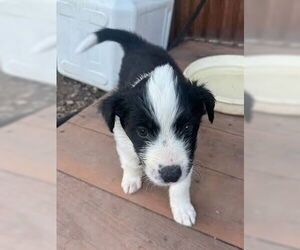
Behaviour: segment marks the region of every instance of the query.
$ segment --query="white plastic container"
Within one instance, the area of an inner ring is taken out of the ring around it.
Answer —
[[[239,55],[219,55],[217,56],[210,56],[199,59],[192,63],[185,69],[184,74],[186,77],[194,81],[197,81],[202,84],[205,83],[205,85],[214,95],[216,99],[216,103],[215,110],[222,113],[236,115],[244,115],[244,57]]]
[[[6,73],[20,77],[47,83],[56,84],[56,0],[0,0],[0,28],[1,32],[0,45],[0,69]]]
[[[72,78],[98,87],[107,91],[113,89],[118,84],[118,75],[123,54],[121,47],[113,42],[106,42],[96,46],[84,53],[76,55],[74,51],[80,42],[90,33],[104,27],[122,29],[132,31],[140,35],[149,41],[155,44],[166,48],[168,39],[173,8],[173,0],[84,0],[80,1],[72,0],[58,0],[57,8],[58,36],[58,71],[62,74]]]
[[[253,110],[259,112],[284,115],[291,115],[300,116],[300,87],[299,83],[300,75],[300,55],[274,55],[255,55],[246,57],[245,64],[246,65],[245,72],[245,90],[251,95],[254,100]]]

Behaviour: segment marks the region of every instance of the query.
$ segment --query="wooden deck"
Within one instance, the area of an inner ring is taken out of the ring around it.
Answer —
[[[243,248],[243,118],[225,115],[217,113],[213,126],[205,119],[199,133],[199,144],[196,155],[192,186],[192,200],[197,212],[197,223],[190,229],[173,222],[167,196],[167,189],[157,187],[144,183],[142,190],[132,195],[125,195],[121,189],[121,172],[113,138],[97,110],[98,101],[58,128],[58,166],[59,170],[58,179],[58,243],[59,249],[203,249],[234,249]],[[192,42],[186,42],[172,52],[174,57],[182,68],[195,59],[205,55],[230,53],[235,54],[243,53],[241,49],[210,45]]]
[[[300,116],[284,116],[254,112],[251,123],[245,123],[245,180],[245,193],[246,197],[245,202],[245,248],[254,249],[268,249],[273,250],[296,249],[300,249],[300,209],[300,199],[297,193],[300,188],[300,175],[299,168],[300,156],[299,152]]]
[[[56,115],[56,108],[54,104],[37,112],[20,116],[17,112],[17,119],[10,119],[14,121],[2,127],[0,125],[0,178],[1,186],[0,195],[1,199],[0,204],[0,249],[14,249],[47,250],[54,249],[56,242],[56,160],[56,141],[55,137],[56,133],[55,125]],[[20,79],[19,84],[24,84]]]

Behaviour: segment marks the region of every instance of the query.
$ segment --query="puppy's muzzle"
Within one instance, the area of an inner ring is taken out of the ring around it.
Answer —
[[[175,182],[180,178],[182,173],[181,168],[180,166],[176,165],[173,165],[169,166],[159,166],[161,167],[159,171],[159,173],[162,179],[165,183],[170,183]]]

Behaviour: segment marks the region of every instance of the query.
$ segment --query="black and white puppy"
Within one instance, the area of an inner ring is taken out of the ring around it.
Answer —
[[[99,43],[106,41],[113,41],[119,43],[124,51],[124,55],[119,76],[119,83],[118,88],[102,102],[101,109],[104,118],[109,128],[114,135],[123,172],[122,187],[125,193],[133,193],[141,188],[143,173],[154,183],[163,186],[169,186],[170,205],[175,221],[186,226],[190,226],[195,223],[196,213],[190,201],[190,188],[193,158],[196,145],[197,134],[202,116],[207,113],[209,120],[213,123],[215,100],[213,96],[206,88],[186,79],[177,65],[164,49],[149,43],[138,36],[127,31],[105,28],[88,36],[79,46],[76,51],[81,52]]]

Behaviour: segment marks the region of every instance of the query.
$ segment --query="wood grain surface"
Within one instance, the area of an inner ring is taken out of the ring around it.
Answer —
[[[187,37],[200,38],[206,41],[210,41],[216,43],[220,43],[234,45],[243,44],[244,40],[244,0],[207,0],[203,8],[188,32]],[[175,0],[174,10],[171,29],[170,40],[172,40],[177,36],[196,8],[200,0]]]
[[[133,195],[125,195],[120,186],[122,174],[118,157],[116,153],[114,140],[111,136],[76,124],[71,120],[58,129],[58,168],[62,171],[94,185],[102,189],[131,201],[139,205],[171,218],[167,194],[167,190],[144,183],[144,189]],[[205,168],[196,165],[193,178],[192,191],[193,202],[198,212],[198,218],[195,229],[221,239],[232,244],[242,247],[243,243],[243,180],[226,174],[219,171],[214,171],[212,165]],[[213,159],[218,166],[224,165],[224,157]],[[228,134],[227,141],[232,142],[234,135]],[[210,135],[214,141],[214,133],[208,134],[201,135],[208,138]],[[100,118],[93,120],[98,124]],[[212,151],[217,147],[212,144]],[[85,120],[90,119],[86,115]]]
[[[120,198],[82,182],[60,172],[58,175],[58,249],[73,250],[88,250],[109,249],[122,250],[129,249],[175,249],[224,250],[231,250],[238,249],[209,236],[201,233],[192,229],[180,226],[174,222],[162,216],[132,203],[124,199]]]

